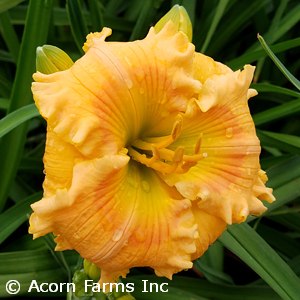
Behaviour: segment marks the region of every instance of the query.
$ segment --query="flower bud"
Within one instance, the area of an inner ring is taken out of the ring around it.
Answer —
[[[86,273],[82,270],[78,270],[74,273],[72,281],[75,285],[75,295],[78,297],[88,296],[92,296],[93,294],[91,290],[87,291],[86,292],[85,285],[85,281],[88,280],[88,277]]]
[[[172,21],[176,26],[179,32],[180,31],[181,31],[186,34],[190,41],[192,40],[192,25],[191,21],[187,12],[183,6],[175,5],[174,5],[169,12],[168,12],[158,21],[154,27],[155,31],[158,32],[161,30],[168,21]]]
[[[50,45],[45,45],[41,47],[37,47],[36,54],[36,67],[37,71],[38,71],[45,74],[50,74],[56,72],[65,70],[70,68],[73,64],[73,62],[71,58],[64,51],[57,47]]]
[[[101,272],[100,271],[100,270],[96,265],[89,261],[85,259],[84,260],[84,270],[88,277],[96,281],[98,281],[100,277]]]

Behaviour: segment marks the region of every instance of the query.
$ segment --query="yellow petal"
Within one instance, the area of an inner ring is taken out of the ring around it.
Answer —
[[[232,70],[225,65],[221,63],[215,61],[210,57],[200,53],[195,53],[194,58],[193,71],[195,78],[199,80],[202,84],[203,83],[209,78],[214,76],[215,75],[222,75],[228,73],[232,73]]]
[[[213,75],[207,78],[203,85],[199,98],[191,102],[187,112],[183,117],[183,123],[182,132],[176,142],[171,145],[173,149],[183,145],[186,154],[193,154],[197,147],[199,162],[185,174],[172,174],[165,177],[166,182],[172,186],[175,185],[178,190],[184,197],[198,201],[199,208],[214,216],[219,217],[229,224],[244,221],[249,214],[261,214],[265,209],[259,199],[270,201],[274,200],[270,189],[266,188],[260,177],[261,172],[259,163],[260,145],[255,130],[254,124],[250,114],[247,102],[249,95],[248,89],[253,75],[254,68],[246,65],[243,71],[231,72],[220,75]]]
[[[82,156],[73,145],[67,143],[56,134],[52,130],[48,125],[47,130],[47,134],[45,152],[43,161],[44,163],[44,167],[45,179],[43,185],[44,193],[44,197],[49,197],[55,194],[57,189],[69,188],[72,182],[73,168],[75,164],[83,160]]]
[[[153,268],[157,275],[171,278],[173,273],[192,267],[191,256],[196,250],[194,239],[198,237],[197,230],[197,225],[194,220],[190,201],[182,198],[175,189],[167,186],[153,171],[134,162],[128,163],[129,157],[125,155],[116,155],[79,163],[74,168],[73,180],[69,189],[59,190],[52,197],[46,198],[32,205],[34,212],[30,219],[30,231],[36,237],[52,231],[57,235],[57,250],[74,249],[78,251],[81,256],[96,264],[101,270],[101,282],[115,281],[120,276],[125,276],[129,269],[136,266],[148,266]]]
[[[165,119],[169,118],[186,109],[189,99],[198,92],[201,86],[200,82],[192,77],[194,47],[183,33],[177,31],[172,24],[168,24],[157,34],[152,28],[144,40],[129,43],[107,42],[103,39],[109,34],[107,27],[102,33],[92,35],[88,38],[86,54],[80,59],[68,70],[48,75],[38,73],[34,74],[34,81],[32,88],[35,101],[41,113],[55,133],[67,142],[74,145],[83,155],[93,158],[108,154],[116,153],[141,134],[141,132],[146,132]]]
[[[89,33],[86,38],[86,41],[83,47],[82,47],[85,53],[86,52],[95,45],[95,43],[99,42],[100,41],[104,42],[106,38],[112,34],[112,30],[110,28],[104,27],[101,32]]]
[[[200,209],[196,201],[194,201],[192,205],[193,214],[198,225],[198,232],[199,234],[196,240],[196,247],[197,251],[192,255],[192,259],[194,260],[200,257],[207,249],[226,229],[227,224],[221,219]]]

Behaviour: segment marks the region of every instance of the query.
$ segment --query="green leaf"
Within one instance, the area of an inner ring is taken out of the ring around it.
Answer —
[[[11,54],[8,52],[0,49],[0,61],[13,63],[14,61],[14,59],[13,59]]]
[[[47,235],[42,237],[46,245],[57,262],[62,268],[66,273],[68,277],[69,282],[70,282],[72,277],[71,275],[71,271],[65,258],[64,253],[64,252],[59,251],[55,251],[56,244],[54,240],[54,236],[50,234]]]
[[[109,15],[103,14],[103,21],[105,25],[113,29],[113,30],[117,30],[121,32],[131,32],[133,27],[134,23],[131,21],[126,20],[120,17],[116,17]],[[58,7],[54,7],[53,12],[53,22],[55,26],[69,26],[70,24],[67,13],[66,9]],[[27,7],[25,6],[18,6],[10,11],[11,20],[13,24],[20,25],[24,24],[25,20],[26,11]],[[92,26],[92,17],[88,11],[84,10],[82,13],[85,19],[85,21],[88,26]]]
[[[132,41],[141,38],[143,38],[146,34],[150,27],[151,21],[156,10],[155,8],[152,0],[145,0],[139,16],[131,34],[130,39]]]
[[[9,297],[5,289],[5,284],[12,279],[20,281],[21,289],[18,295],[25,295],[31,298],[34,293],[39,298],[47,295],[53,297],[60,295],[53,293],[37,293],[35,289],[29,295],[28,289],[32,280],[36,280],[40,283],[46,282],[50,283],[61,282],[67,282],[67,279],[64,273],[52,256],[48,250],[29,250],[25,251],[8,252],[0,253],[0,297]],[[68,252],[68,265],[75,265],[78,258],[78,255],[72,252]],[[61,297],[66,293],[66,289],[64,293],[60,293]]]
[[[19,169],[17,170],[30,173],[36,173],[40,175],[42,173],[43,167],[42,159],[40,158],[33,158],[23,157],[20,163]]]
[[[270,246],[248,225],[244,223],[245,224],[241,224],[230,226],[228,229],[219,239],[224,245],[227,248],[239,257],[258,274],[285,300],[295,300],[299,295],[300,280],[290,268]]]
[[[92,31],[95,32],[102,30],[102,29],[104,26],[104,21],[103,16],[104,8],[102,4],[99,0],[88,0],[88,4],[90,9],[90,13],[92,25]]]
[[[52,0],[41,0],[37,1],[31,0],[29,3],[27,17],[20,50],[17,70],[12,92],[7,113],[10,113],[32,102],[32,95],[30,90],[32,79],[32,74],[35,69],[35,51],[37,46],[45,43],[46,37],[48,32],[48,28],[52,11]],[[4,207],[11,183],[15,176],[21,157],[26,138],[27,128],[26,124],[23,124],[2,138],[0,145],[0,155],[2,160],[2,164],[0,170],[0,211]]]
[[[8,98],[10,96],[11,90],[11,86],[12,86],[11,82],[7,79],[5,75],[1,73],[1,68],[0,71],[0,93],[2,97]]]
[[[299,22],[300,18],[300,5],[296,5],[298,6],[293,6],[293,9],[290,9],[288,13],[278,22],[277,21],[277,25],[275,28],[271,25],[270,24],[269,28],[268,32],[264,34],[264,35],[266,39],[269,43],[274,43],[290,30]],[[258,49],[259,45],[256,44],[258,43],[254,43],[247,51],[247,52],[251,52]],[[276,14],[273,20],[277,18]],[[279,14],[280,15],[281,11]]]
[[[9,102],[7,98],[0,98],[0,110],[6,110],[8,106],[8,105]],[[1,119],[0,122],[1,124]]]
[[[25,0],[1,0],[0,3],[0,13],[1,13],[16,6]]]
[[[126,278],[125,282],[133,282],[135,285],[135,290],[133,294],[139,299],[148,300],[153,300],[162,299],[160,297],[163,293],[144,293],[142,292],[144,284],[143,280],[148,280],[148,283],[168,283],[169,293],[164,293],[166,296],[171,292],[172,298],[165,298],[168,300],[184,300],[191,299],[176,295],[177,291],[188,291],[188,292],[206,299],[229,300],[279,300],[281,299],[273,290],[266,286],[239,286],[215,284],[199,278],[195,278],[179,276],[174,276],[172,282],[166,279],[153,276],[143,276],[135,276]]]
[[[296,256],[299,254],[300,244],[297,240],[291,238],[285,234],[273,228],[260,223],[257,228],[258,233],[275,249],[286,256],[287,257],[291,258]]]
[[[299,90],[300,90],[300,81],[289,72],[286,68],[276,56],[272,51],[265,41],[262,36],[258,35],[258,37],[259,41],[264,49],[268,55],[273,61],[286,78]]]
[[[120,7],[124,6],[125,2],[122,0],[112,0],[108,1],[108,2],[106,6],[106,12],[107,14],[116,15],[119,13],[120,9]]]
[[[20,47],[17,35],[11,23],[10,18],[8,12],[3,12],[0,16],[0,27],[2,35],[11,54],[13,58],[15,63],[16,63],[18,59],[19,49]]]
[[[0,222],[1,226],[0,233],[0,244],[12,233],[22,224],[27,220],[28,216],[27,216],[31,211],[30,204],[40,199],[42,195],[41,193],[37,193],[19,202],[4,212],[4,213],[0,214]]]
[[[272,35],[273,36],[280,27],[280,21],[281,21],[288,4],[289,0],[281,0],[277,8],[276,7],[276,12],[274,17],[270,25],[269,30],[270,35]]]
[[[265,57],[268,55],[265,50],[261,49],[263,50],[255,50],[247,52],[238,57],[231,60],[227,63],[233,70],[241,68],[246,64],[251,63],[257,60]],[[284,41],[280,43],[270,46],[271,50],[275,53],[281,53],[287,50],[295,48],[300,46],[300,38],[296,38],[290,40]]]
[[[228,4],[229,0],[222,0],[224,1],[219,1],[217,7],[216,7],[212,22],[210,26],[204,42],[201,48],[200,52],[205,53],[206,50],[217,27],[220,21],[224,14],[224,12]]]
[[[300,196],[300,156],[295,156],[286,159],[268,169],[267,174],[269,178],[267,185],[274,189],[274,194],[276,201],[270,204],[268,202],[263,204],[269,208],[265,214],[265,215],[272,214],[272,212],[296,199]]]
[[[300,197],[300,178],[296,178],[276,189],[275,188],[274,195],[276,199],[275,203],[269,204],[265,204],[268,208],[266,215],[276,209],[291,202],[292,201]],[[288,172],[282,172],[285,174]],[[299,168],[299,165],[296,166]]]
[[[264,146],[276,147],[277,148],[281,150],[296,154],[300,154],[300,137],[297,136],[280,133],[272,132],[267,131],[257,130],[257,134],[259,138],[262,142]]]
[[[267,172],[269,179],[268,184],[274,188],[276,189],[296,179],[300,179],[300,156],[296,155],[294,156],[286,159],[277,164],[275,164],[270,168],[267,171]],[[283,170],[287,170],[284,173]],[[273,202],[272,206],[275,204]]]
[[[272,214],[269,218],[283,225],[289,229],[290,230],[294,230],[298,232],[300,232],[300,221],[299,214],[298,212],[296,213],[291,213],[283,215],[278,215],[272,216]]]
[[[67,0],[67,12],[70,23],[72,34],[78,49],[82,53],[84,53],[82,47],[85,41],[86,41],[86,37],[89,32],[83,14],[82,10],[83,12],[82,6],[80,0]]]
[[[228,19],[226,26],[222,26],[219,31],[216,32],[216,36],[218,33],[218,38],[212,41],[209,46],[208,51],[212,56],[221,49],[224,49],[224,44],[228,42],[228,40],[232,40],[231,37],[237,34],[242,30],[248,20],[249,22],[257,12],[268,5],[272,1],[266,0],[261,1],[255,1],[247,2],[247,4],[243,3],[242,1],[238,1],[239,5],[244,4],[243,10],[239,9],[238,13],[233,17]]]
[[[0,138],[18,126],[26,121],[30,120],[31,118],[39,116],[39,112],[34,104],[29,104],[19,109],[14,111],[2,119],[0,121]]]
[[[289,262],[290,265],[293,269],[296,274],[298,274],[299,277],[300,273],[300,255],[299,255],[295,257]]]
[[[260,93],[261,92],[263,92],[268,93],[266,92],[273,93],[287,95],[300,98],[300,93],[296,91],[286,88],[267,83],[258,83],[254,84],[251,84],[251,87],[255,89]],[[278,98],[280,98],[279,96],[278,94]],[[300,42],[299,44],[300,47]],[[300,41],[300,39],[298,40]]]
[[[278,106],[261,112],[254,115],[253,114],[253,119],[256,125],[260,125],[289,116],[294,114],[300,112],[300,99],[297,99]]]
[[[224,258],[224,248],[222,244],[217,241],[211,245],[205,253],[201,256],[201,260],[214,269],[221,272],[222,270],[223,272]]]
[[[284,36],[287,32],[293,28],[300,20],[300,5],[298,4],[293,7],[293,9],[290,9],[288,12],[278,23],[276,30],[272,30],[272,26],[270,26],[271,31],[266,34],[267,40],[269,40],[270,38],[271,43],[272,43]]]
[[[233,281],[231,277],[227,274],[219,271],[209,266],[200,258],[194,262],[194,268],[200,272],[202,272],[209,282],[220,284],[233,284]]]

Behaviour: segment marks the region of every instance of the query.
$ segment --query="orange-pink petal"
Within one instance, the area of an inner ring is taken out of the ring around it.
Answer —
[[[129,157],[123,154],[82,162],[75,166],[72,183],[69,189],[59,189],[53,197],[45,198],[32,205],[33,211],[30,220],[30,231],[36,237],[53,231],[57,237],[57,250],[74,249],[78,251],[81,256],[96,264],[102,271],[101,282],[115,281],[119,276],[125,276],[131,267],[140,266],[148,266],[153,268],[157,275],[164,276],[171,278],[173,273],[192,267],[191,258],[192,254],[196,252],[195,240],[198,236],[197,228],[191,208],[191,200],[183,199],[176,189],[168,187],[152,170],[139,166],[134,162],[128,163]]]
[[[91,34],[85,47],[86,54],[80,59],[68,70],[48,75],[38,73],[34,74],[34,81],[32,88],[35,101],[41,113],[53,131],[68,143],[73,145],[85,156],[92,158],[100,157],[107,154],[115,154],[133,140],[137,138],[162,120],[168,118],[172,120],[177,113],[185,110],[188,102],[192,95],[198,92],[201,86],[200,82],[194,79],[192,75],[194,47],[183,33],[177,31],[171,23],[157,34],[152,28],[144,40],[125,43],[117,42],[105,42],[105,37],[110,33],[105,28],[101,34]],[[164,122],[168,124],[173,122]]]
[[[260,146],[249,110],[247,102],[249,95],[253,95],[253,91],[248,89],[252,79],[254,68],[250,66],[245,66],[244,70],[235,72],[230,71],[220,75],[213,75],[205,80],[199,98],[191,102],[187,112],[184,116],[182,134],[172,146],[173,149],[183,145],[187,154],[193,154],[195,150],[195,145],[200,143],[200,148],[198,156],[201,156],[197,164],[184,174],[172,174],[164,177],[170,186],[175,186],[184,197],[198,201],[199,208],[210,214],[221,218],[229,224],[244,221],[249,214],[261,214],[265,209],[260,200],[274,201],[271,189],[266,188],[260,179],[260,166],[259,162]]]

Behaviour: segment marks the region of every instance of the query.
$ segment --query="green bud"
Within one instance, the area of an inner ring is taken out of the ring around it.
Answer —
[[[40,72],[45,74],[49,74],[69,69],[73,64],[73,62],[71,58],[64,51],[57,47],[50,45],[45,45],[41,47],[37,47],[36,54],[36,70]]]
[[[178,30],[186,34],[190,41],[192,41],[192,25],[191,21],[187,12],[183,6],[175,5],[174,5],[169,12],[168,12],[158,21],[154,27],[155,31],[158,32],[164,27],[167,22],[172,21],[176,26]]]
[[[87,292],[89,293],[86,293],[85,288],[85,280],[88,280],[88,277],[86,273],[82,270],[78,270],[74,273],[72,281],[75,285],[75,295],[78,297],[88,296],[92,296],[94,294],[90,291]]]
[[[89,272],[90,266],[91,268],[92,263],[86,259],[84,259],[83,264],[84,270],[87,275]]]
[[[94,264],[93,263],[90,267],[88,275],[90,278],[96,281],[99,281],[101,272],[100,273],[100,269]]]
[[[85,259],[84,260],[83,264],[85,273],[87,274],[89,278],[95,280],[93,281],[98,281],[100,278],[101,271],[100,270],[95,264]]]

